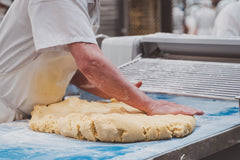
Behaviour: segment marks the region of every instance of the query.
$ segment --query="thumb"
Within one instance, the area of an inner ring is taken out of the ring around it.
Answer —
[[[142,86],[142,81],[137,82],[135,85],[138,89],[139,88]]]

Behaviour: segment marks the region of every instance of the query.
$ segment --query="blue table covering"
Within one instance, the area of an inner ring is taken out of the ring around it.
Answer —
[[[149,158],[156,155],[163,154],[178,148],[191,144],[227,130],[239,124],[240,120],[239,115],[238,101],[219,100],[202,98],[178,96],[162,94],[147,94],[154,99],[162,99],[204,110],[206,115],[202,116],[196,116],[197,125],[193,133],[186,137],[182,138],[175,138],[168,140],[152,141],[148,142],[126,143],[127,144],[119,143],[113,143],[91,142],[83,140],[78,140],[54,134],[35,132],[28,128],[28,120],[0,124],[0,159],[33,159],[40,160],[47,159],[49,160],[54,159],[58,160],[79,159],[83,160],[88,159],[98,160],[99,159],[129,159],[136,160]]]

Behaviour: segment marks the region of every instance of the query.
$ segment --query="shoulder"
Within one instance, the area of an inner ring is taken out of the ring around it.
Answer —
[[[82,8],[82,6],[87,7],[88,1],[90,0],[29,0],[29,4],[31,5],[53,5],[53,6],[51,7],[55,7],[60,6],[59,5],[64,5],[65,7],[73,5],[77,6],[81,6]],[[56,4],[54,5],[53,4]],[[57,6],[56,6],[55,5],[57,5]]]
[[[223,8],[221,12],[219,13],[222,14],[235,14],[235,10],[236,11],[240,10],[240,3],[238,2],[234,2],[230,4]]]
[[[225,22],[229,20],[230,17],[230,19],[234,19],[238,17],[239,17],[240,13],[240,2],[234,2],[230,4],[223,8],[217,16],[216,21],[219,22],[217,21]]]

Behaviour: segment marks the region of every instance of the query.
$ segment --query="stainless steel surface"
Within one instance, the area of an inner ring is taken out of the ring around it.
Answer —
[[[185,160],[195,160],[203,158],[208,156],[212,154],[223,150],[240,143],[240,125],[237,126],[232,128],[216,135],[214,135],[206,139],[201,140],[203,141],[194,142],[191,144],[187,145],[175,150],[169,151],[169,153],[162,155],[158,155],[151,158],[149,159],[154,160],[168,160],[181,159],[181,158]]]
[[[132,82],[143,81],[143,84],[141,88],[143,91],[159,93],[163,93],[194,96],[204,97],[225,99],[229,99],[234,100],[237,95],[240,95],[240,63],[209,62],[196,61],[178,60],[172,60],[156,58],[155,59],[145,58],[139,58],[120,67],[120,68],[124,75]]]
[[[147,92],[162,93],[191,96],[204,97],[216,99],[227,99],[236,101],[235,97],[240,95],[240,56],[239,47],[240,39],[233,39],[210,37],[177,36],[172,34],[156,34],[140,38],[140,53],[143,53],[143,58],[139,58],[126,64],[121,66],[120,68],[124,75],[132,82],[143,81],[142,90]],[[219,128],[227,120],[238,124],[230,129],[225,129],[216,134],[210,134],[199,141],[193,141],[178,148],[170,150],[163,154],[162,153],[150,158],[151,159],[178,159],[191,160],[200,159],[240,143],[240,128],[238,115],[233,119],[227,117],[225,121],[217,125],[212,126],[203,132],[208,132],[215,127]],[[207,109],[213,109],[212,105],[206,108],[204,117],[210,115]],[[240,109],[240,97],[238,97],[239,104],[236,104],[235,109]],[[223,111],[219,115],[220,120],[223,113],[231,113],[231,111],[227,112]],[[203,102],[199,102],[199,106],[205,103]],[[148,57],[160,57],[152,59]],[[222,106],[216,106],[219,108]]]
[[[239,119],[240,117],[240,96],[237,96],[234,98],[238,100],[238,103],[239,107],[238,105],[239,109]]]
[[[210,36],[202,36],[188,35],[166,34],[158,33],[153,36],[148,36],[144,37],[141,39],[141,43],[143,47],[143,52],[145,56],[150,54],[154,51],[158,50],[160,54],[165,53],[169,54],[188,55],[196,56],[221,57],[229,57],[233,58],[240,57],[240,51],[239,53],[240,48],[239,43],[240,45],[240,38],[226,38]]]

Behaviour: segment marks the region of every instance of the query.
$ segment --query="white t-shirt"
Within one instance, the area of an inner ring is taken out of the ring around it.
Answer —
[[[26,114],[29,115],[33,109],[33,106],[37,104],[50,104],[61,100],[64,95],[65,90],[71,79],[77,69],[75,62],[68,48],[67,44],[78,42],[97,43],[95,37],[93,30],[97,28],[99,24],[100,8],[99,0],[15,0],[5,17],[0,26],[0,122],[11,121],[15,119],[19,119]]]
[[[197,5],[192,5],[189,9],[188,7],[187,13],[188,13],[185,20],[186,25],[188,28],[188,34],[196,34],[197,26],[196,18],[196,14],[199,9],[199,6]]]
[[[215,15],[215,11],[212,9],[208,7],[204,7],[200,8],[196,13],[196,15],[195,19],[196,17],[197,29],[197,34],[200,35],[210,35],[212,34],[213,24],[214,26]]]
[[[235,2],[228,5],[220,11],[215,21],[213,32],[214,35],[218,36],[227,37],[231,37],[240,36],[240,2]]]
[[[216,9],[216,14],[218,15],[222,9],[226,7],[228,5],[237,1],[238,0],[222,0],[217,4]]]

